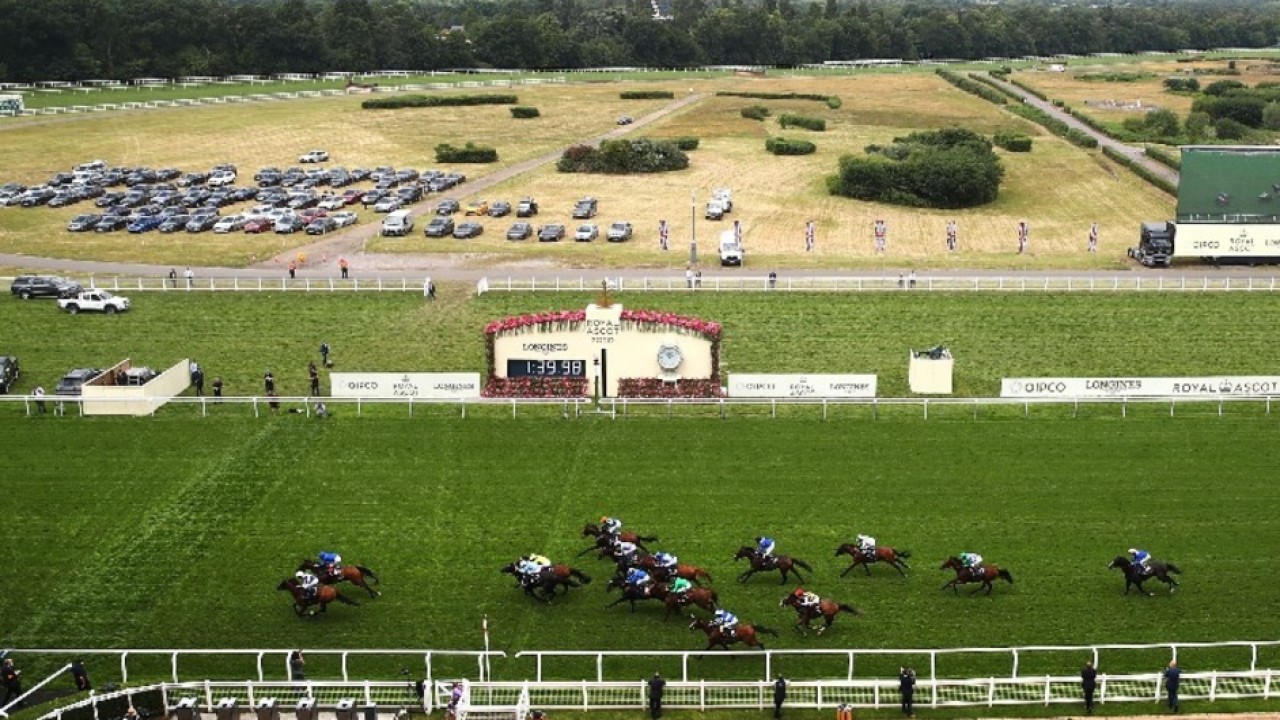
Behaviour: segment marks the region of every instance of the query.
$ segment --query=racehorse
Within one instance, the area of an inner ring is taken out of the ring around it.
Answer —
[[[642,551],[649,552],[644,543],[649,542],[658,542],[659,538],[655,536],[642,536],[630,531],[624,531],[616,535],[604,531],[597,524],[587,523],[581,533],[583,537],[595,537],[595,544],[578,553],[579,557],[594,550],[603,551],[609,549],[615,540],[633,543]],[[601,558],[606,554],[601,551]]]
[[[528,578],[518,571],[514,563],[501,567],[502,573],[515,575],[527,595],[549,602],[555,597],[557,587],[564,587],[566,594],[571,587],[578,587],[591,582],[591,578],[582,572],[563,564],[556,564],[543,568],[535,578]],[[537,595],[535,591],[542,591],[542,596]]]
[[[338,592],[334,587],[323,585],[317,587],[313,597],[308,597],[306,592],[295,578],[288,578],[278,585],[277,590],[289,590],[293,596],[295,613],[301,617],[308,606],[319,605],[319,613],[327,613],[327,605],[336,600],[345,604],[359,606],[358,601],[346,597]],[[315,616],[317,612],[313,610],[309,616]]]
[[[800,598],[793,593],[784,596],[780,602],[779,607],[790,606],[796,610],[799,616],[796,627],[802,634],[807,632],[813,619],[820,616],[824,619],[825,623],[818,631],[819,636],[831,626],[840,612],[844,612],[857,616],[862,614],[860,610],[855,607],[832,600],[826,599],[821,599],[816,607],[800,604]]]
[[[332,575],[325,571],[325,566],[310,559],[303,559],[297,570],[309,571],[316,575],[324,585],[338,584],[344,580],[364,589],[369,593],[370,597],[376,597],[381,595],[380,591],[375,591],[367,584],[366,577],[380,585],[380,579],[371,569],[358,565],[346,565],[342,567],[340,572]]]
[[[898,551],[891,547],[883,545],[877,545],[872,556],[868,557],[859,547],[851,543],[847,543],[839,546],[835,553],[836,558],[845,553],[852,558],[852,564],[841,573],[841,578],[860,565],[864,567],[866,575],[870,575],[870,565],[879,562],[883,562],[894,568],[905,578],[907,575],[905,571],[911,567],[904,560],[911,557],[911,553],[907,550]]]
[[[780,584],[787,584],[788,573],[793,573],[802,584],[804,580],[797,567],[813,572],[813,568],[803,560],[786,555],[780,555],[762,559],[753,548],[746,546],[741,546],[735,555],[733,560],[748,559],[750,563],[750,568],[738,577],[738,582],[743,583],[753,575],[758,572],[777,570],[781,572],[781,579]]]
[[[695,605],[709,612],[713,612],[719,607],[718,600],[718,595],[714,589],[699,587],[692,587],[682,595],[667,591],[663,600],[666,608],[663,620],[668,620],[673,613],[691,604]]]
[[[709,583],[713,581],[707,570],[696,565],[677,563],[674,574],[659,566],[655,558],[651,555],[644,555],[639,558],[638,566],[647,571],[658,581],[672,580],[677,577],[685,579],[696,585],[701,585],[700,580],[704,579]]]
[[[1153,577],[1167,584],[1171,593],[1175,592],[1180,584],[1168,573],[1181,574],[1180,568],[1174,564],[1151,560],[1148,572],[1144,572],[1140,565],[1133,563],[1127,558],[1123,556],[1118,556],[1108,565],[1108,569],[1117,568],[1122,570],[1126,578],[1125,594],[1129,593],[1131,586],[1137,586],[1140,592],[1148,596],[1155,594],[1144,590],[1143,582]]]
[[[615,589],[622,589],[622,597],[606,605],[606,609],[611,608],[623,602],[630,602],[630,611],[634,613],[636,601],[651,600],[665,600],[667,594],[665,585],[655,583],[639,588],[625,582],[622,578],[613,577],[606,586],[606,592],[611,592]]]
[[[761,626],[742,623],[737,626],[733,635],[726,635],[719,627],[712,625],[709,621],[690,615],[691,620],[690,629],[701,630],[707,635],[708,643],[707,650],[711,650],[718,645],[727,650],[732,643],[741,642],[750,647],[759,647],[763,649],[767,649],[761,638],[762,635],[768,635],[779,636],[778,631]]]
[[[1010,572],[992,564],[984,564],[975,570],[967,567],[956,557],[952,556],[941,565],[940,569],[954,569],[957,577],[940,588],[944,590],[949,587],[958,593],[957,586],[961,584],[974,583],[982,583],[971,594],[975,593],[986,587],[989,596],[993,589],[993,581],[997,578],[1003,578],[1011,584],[1014,582]]]

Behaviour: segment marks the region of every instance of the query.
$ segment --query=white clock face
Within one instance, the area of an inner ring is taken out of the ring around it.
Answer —
[[[660,368],[666,371],[671,371],[676,369],[681,363],[683,358],[679,347],[674,345],[664,345],[659,350],[657,358],[658,362]]]

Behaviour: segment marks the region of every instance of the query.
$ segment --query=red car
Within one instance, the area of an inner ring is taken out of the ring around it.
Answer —
[[[302,212],[300,216],[305,224],[309,224],[319,218],[326,217],[328,213],[326,210],[319,208],[308,208]]]
[[[248,234],[254,234],[272,232],[275,223],[269,218],[256,218],[247,222],[243,227],[243,231]]]
[[[359,202],[363,192],[356,189],[349,189],[342,194],[343,205],[351,205]]]

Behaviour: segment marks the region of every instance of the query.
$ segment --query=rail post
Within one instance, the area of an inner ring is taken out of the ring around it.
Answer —
[[[344,683],[349,681],[348,666],[348,652],[341,652],[341,672]]]
[[[1014,647],[1011,651],[1012,655],[1012,677],[1017,679],[1018,674],[1020,658],[1018,649]]]
[[[603,653],[597,653],[596,658],[597,682],[603,682]]]
[[[173,682],[177,683],[179,682],[178,671],[178,657],[179,653],[175,651],[171,656],[171,666]]]
[[[257,678],[258,682],[263,682],[264,680],[263,660],[264,652],[258,652],[256,656],[256,660]],[[249,703],[252,707],[252,702]]]

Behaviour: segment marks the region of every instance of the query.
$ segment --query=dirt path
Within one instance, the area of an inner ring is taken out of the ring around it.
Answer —
[[[1179,182],[1179,173],[1168,167],[1147,157],[1143,149],[1118,141],[1090,127],[1051,103],[1040,99],[1017,86],[991,76],[992,81],[1011,92],[1015,93],[1021,97],[1024,103],[1032,106],[1065,123],[1070,127],[1085,133],[1097,139],[1099,145],[1109,147],[1141,165],[1155,174],[1175,184]]]
[[[357,253],[366,241],[378,235],[381,224],[374,222],[358,226],[325,240],[296,248],[289,253],[303,253],[309,258],[329,258],[330,272],[336,272],[338,257]],[[508,180],[556,161],[561,157],[565,148],[559,148],[545,154],[510,166],[463,185],[460,193],[451,193],[450,197],[463,202],[469,197],[481,194],[490,188]],[[575,143],[580,144],[598,145],[601,141],[622,137],[703,99],[706,94],[691,94],[648,115],[638,118],[632,123]],[[280,265],[272,259],[253,266],[260,270],[280,271]],[[323,267],[324,263],[308,263],[308,267]]]

